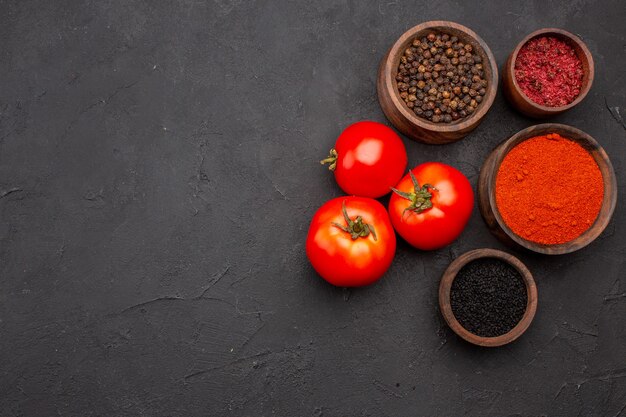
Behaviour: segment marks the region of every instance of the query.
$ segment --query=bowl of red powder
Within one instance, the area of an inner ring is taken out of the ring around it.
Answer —
[[[594,65],[592,56],[587,47],[579,37],[561,29],[548,28],[533,32],[520,42],[508,58],[503,71],[503,90],[509,102],[524,115],[539,118],[549,117],[563,112],[573,107],[582,101],[590,89],[594,78]]]
[[[544,254],[561,254],[573,252],[586,246],[596,239],[608,225],[614,211],[617,199],[617,185],[613,167],[605,151],[591,136],[580,130],[566,125],[549,123],[529,127],[519,132],[496,147],[485,161],[481,170],[478,187],[479,205],[481,213],[491,231],[504,242]]]

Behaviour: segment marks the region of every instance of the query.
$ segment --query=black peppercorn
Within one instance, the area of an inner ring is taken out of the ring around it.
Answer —
[[[422,38],[413,39],[405,49],[398,65],[398,72],[395,78],[400,97],[417,116],[425,118],[435,123],[448,123],[468,116],[476,110],[486,93],[487,81],[484,77],[484,67],[480,55],[471,44],[460,41],[457,37],[446,33],[433,31]]]

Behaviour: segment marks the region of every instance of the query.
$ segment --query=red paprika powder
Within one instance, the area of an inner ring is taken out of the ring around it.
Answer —
[[[531,39],[519,50],[515,63],[515,77],[518,84],[526,96],[538,104],[550,107],[557,107],[564,106],[574,101],[580,93],[582,87],[583,73],[582,63],[571,46],[565,42],[554,37],[545,36]]]
[[[591,226],[599,213],[604,195],[603,177],[597,164],[591,155],[579,144],[555,133],[529,139],[512,148],[502,162],[496,177],[496,205],[504,221],[514,233],[527,240],[543,244],[561,244],[572,240],[579,236]]]

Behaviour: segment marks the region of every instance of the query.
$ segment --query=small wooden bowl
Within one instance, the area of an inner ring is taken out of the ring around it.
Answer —
[[[383,58],[379,67],[377,82],[378,97],[382,109],[387,118],[397,129],[410,138],[430,144],[442,144],[457,141],[465,136],[477,127],[492,105],[496,95],[498,82],[498,71],[495,59],[487,44],[478,35],[468,28],[456,23],[445,21],[429,21],[416,26],[408,30],[398,39]],[[438,31],[456,36],[465,43],[469,43],[481,56],[488,85],[485,96],[475,112],[469,116],[451,123],[434,123],[419,117],[411,111],[400,97],[395,79],[402,54],[415,38],[426,36],[429,31]]]
[[[487,225],[494,235],[505,243],[517,248],[521,247],[542,254],[555,255],[568,253],[581,249],[595,240],[607,226],[615,209],[617,198],[617,186],[615,174],[611,163],[605,151],[590,135],[576,128],[561,124],[547,123],[529,127],[519,132],[496,147],[486,159],[481,169],[478,182],[478,202],[480,211]],[[545,245],[530,241],[514,233],[506,224],[499,213],[496,203],[495,190],[497,173],[504,158],[512,148],[527,139],[550,133],[557,133],[562,136],[578,143],[588,151],[597,163],[603,176],[604,196],[600,211],[594,223],[585,232],[575,239],[566,243],[551,245]]]
[[[531,33],[520,42],[509,56],[504,67],[502,75],[502,86],[505,96],[512,106],[525,115],[536,118],[545,118],[565,112],[575,106],[583,100],[588,93],[592,85],[594,77],[594,64],[592,56],[589,50],[582,40],[577,36],[564,30],[553,28],[544,28]],[[514,69],[517,56],[521,48],[530,40],[540,36],[549,36],[558,38],[564,41],[573,47],[583,66],[583,76],[582,85],[580,93],[573,102],[565,106],[555,107],[544,106],[536,103],[525,95],[516,80]]]
[[[479,346],[494,347],[505,345],[519,338],[529,327],[535,315],[537,307],[537,288],[531,273],[521,261],[508,253],[492,249],[477,249],[465,253],[457,258],[448,266],[441,279],[439,290],[439,303],[441,312],[448,325],[458,336],[471,343]],[[450,301],[450,292],[453,281],[460,269],[468,263],[479,258],[497,258],[513,266],[521,275],[526,287],[527,297],[527,304],[525,312],[519,323],[507,333],[496,337],[482,337],[474,334],[467,330],[458,322],[453,313]]]

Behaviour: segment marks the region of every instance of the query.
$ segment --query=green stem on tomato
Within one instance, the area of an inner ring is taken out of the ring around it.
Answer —
[[[409,174],[413,183],[413,192],[404,192],[391,187],[392,191],[403,198],[408,200],[412,203],[403,211],[403,216],[406,211],[410,211],[418,214],[433,207],[431,199],[432,195],[431,190],[438,190],[430,184],[424,184],[421,188],[413,173],[409,169]]]
[[[330,171],[334,171],[336,168],[336,166],[338,155],[337,151],[333,148],[332,148],[329,153],[328,157],[320,161],[321,164],[324,165],[328,163],[330,164],[328,168]]]
[[[362,216],[357,216],[354,221],[348,216],[345,205],[345,199],[342,203],[342,212],[345,220],[348,226],[344,226],[334,222],[331,224],[339,228],[345,232],[350,234],[352,239],[355,240],[361,237],[367,237],[371,233],[376,242],[377,238],[375,231],[374,226],[363,222]]]

